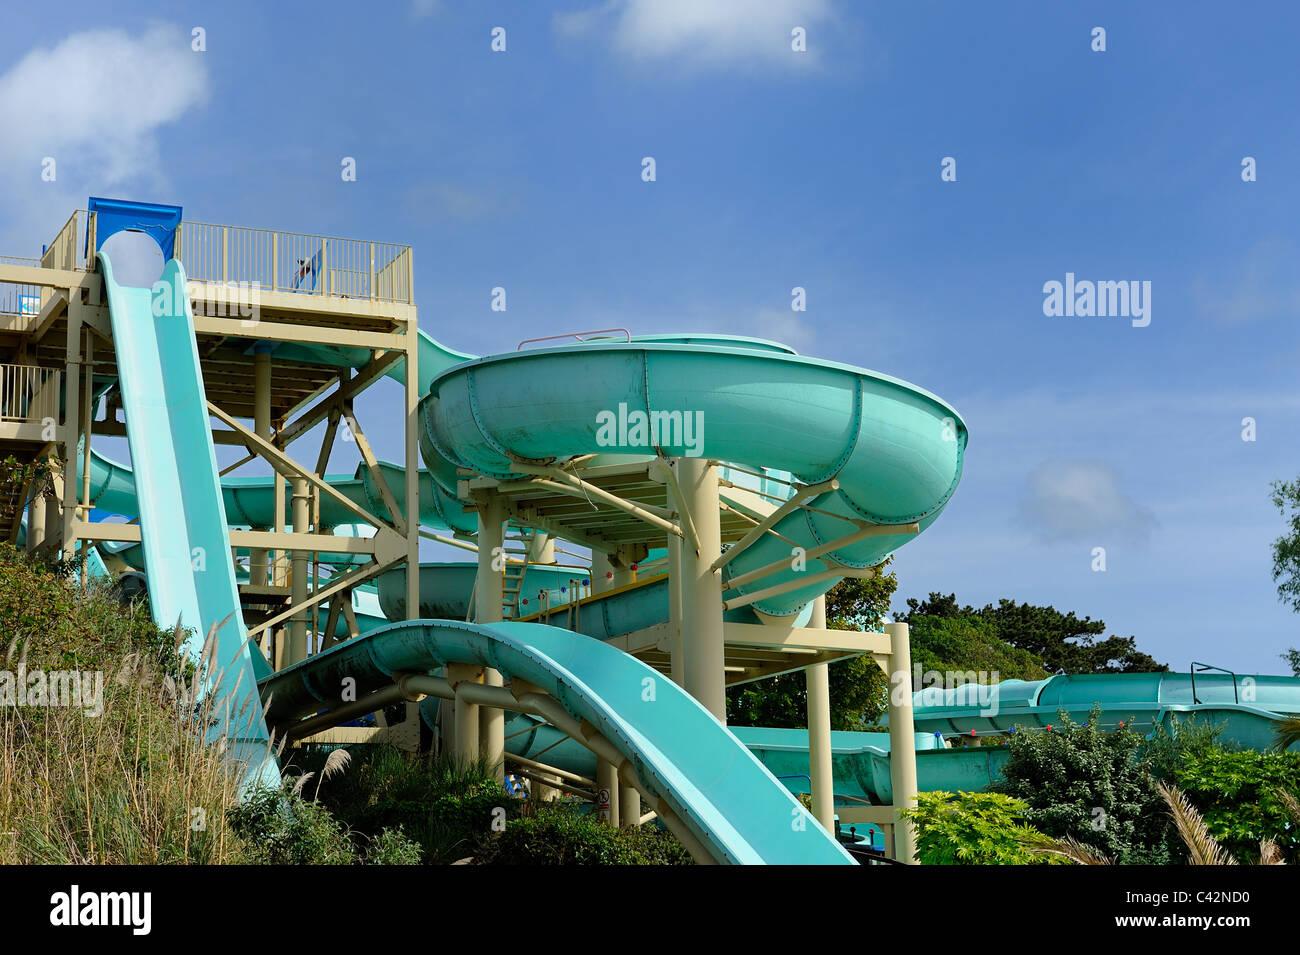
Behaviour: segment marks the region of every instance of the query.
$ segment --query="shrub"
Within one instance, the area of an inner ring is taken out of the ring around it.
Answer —
[[[1038,830],[1054,838],[1071,838],[1123,864],[1166,864],[1176,843],[1168,813],[1149,771],[1135,759],[1143,747],[1143,738],[1125,727],[1107,734],[1098,730],[1100,707],[1095,707],[1084,724],[1073,723],[1063,711],[1050,732],[1020,732],[1010,736],[1008,760],[1003,770],[1004,779],[994,785],[994,791],[1022,799],[1027,805],[1026,819]]]
[[[359,837],[376,840],[387,829],[399,829],[420,848],[420,861],[427,864],[447,864],[469,855],[480,836],[491,830],[494,811],[502,808],[508,817],[517,813],[518,803],[503,792],[484,762],[466,763],[452,758],[410,754],[390,746],[352,747],[353,759],[347,770],[320,785],[316,796]],[[295,761],[308,771],[320,771],[327,756],[322,747],[295,756]]]
[[[247,861],[257,864],[286,865],[316,865],[349,864],[356,862],[356,852],[346,828],[323,806],[296,793],[263,788],[229,810],[229,819],[235,831],[247,847]]]
[[[550,803],[508,821],[504,830],[480,837],[474,857],[477,864],[513,865],[693,865],[689,852],[670,833],[652,824],[626,829],[615,828],[570,803]]]
[[[1231,751],[1218,746],[1188,755],[1176,772],[1176,782],[1200,811],[1211,835],[1240,862],[1247,863],[1258,857],[1260,840],[1274,840],[1290,862],[1300,861],[1300,821],[1293,817],[1280,792],[1300,796],[1300,753],[1257,752],[1248,750]]]
[[[925,792],[918,794],[916,807],[903,810],[903,815],[912,821],[917,833],[917,856],[922,865],[978,864],[993,865],[1059,864],[1063,861],[1056,856],[1034,852],[1032,846],[1046,844],[1047,838],[1027,822],[1028,805],[1021,800],[997,793],[970,793]]]

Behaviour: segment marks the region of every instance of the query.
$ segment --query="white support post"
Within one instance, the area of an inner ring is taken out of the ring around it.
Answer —
[[[505,516],[504,501],[494,494],[478,503],[478,567],[475,597],[475,620],[479,623],[492,623],[502,621],[504,552],[503,527]],[[504,782],[504,711],[489,706],[479,715],[480,751],[489,764],[492,774],[500,781]],[[484,669],[483,684],[490,686],[504,686],[504,680],[500,672],[493,669]],[[459,738],[460,709],[458,703],[457,720]]]
[[[621,828],[633,828],[640,825],[641,811],[641,800],[639,791],[633,786],[626,783],[620,782],[618,790],[619,824]]]
[[[254,354],[254,414],[255,434],[269,442],[271,435],[271,357],[269,351],[259,351]],[[260,548],[250,548],[249,583],[253,586],[266,586],[268,582],[268,551]]]
[[[683,627],[683,673],[686,690],[721,721],[725,723],[725,666],[721,572],[711,569],[721,552],[720,517],[716,468],[706,458],[678,457],[673,463],[682,498],[683,517],[693,521],[699,550],[684,542],[681,548]]]
[[[291,593],[292,605],[297,612],[288,625],[289,639],[288,664],[296,663],[307,658],[308,647],[307,634],[308,584],[308,554],[296,549],[292,552],[291,571]],[[308,514],[311,497],[307,480],[297,477],[292,482],[292,526],[295,534],[308,533]]]
[[[831,751],[831,720],[828,664],[823,663],[805,668],[811,790],[814,817],[829,833],[834,831],[833,777]],[[821,595],[814,602],[809,628],[826,629],[825,595]]]
[[[891,641],[889,700],[888,712],[890,739],[890,771],[895,815],[894,836],[896,859],[908,863],[915,863],[915,834],[911,823],[898,814],[901,808],[914,808],[918,790],[914,730],[909,626],[905,623],[887,623],[884,628]]]
[[[620,825],[620,813],[619,809],[620,785],[617,773],[617,768],[610,762],[602,758],[598,758],[596,779],[598,792],[598,803],[597,810],[601,820],[615,826]],[[608,808],[604,807],[599,803],[608,796]]]

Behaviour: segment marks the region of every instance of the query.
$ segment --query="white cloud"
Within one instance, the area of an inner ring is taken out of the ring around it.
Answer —
[[[1043,463],[1029,474],[1022,509],[1028,525],[1047,541],[1085,540],[1104,547],[1109,537],[1132,541],[1144,541],[1155,523],[1151,514],[1122,489],[1118,472],[1112,466],[1096,461],[1056,459]]]
[[[789,346],[802,353],[808,353],[816,338],[816,331],[806,320],[803,313],[796,312],[788,308],[762,308],[757,313],[752,326],[738,333],[768,339]]]
[[[1293,277],[1297,250],[1292,242],[1278,237],[1269,237],[1256,242],[1235,265],[1223,269],[1216,276],[1200,275],[1193,281],[1192,290],[1199,311],[1217,323],[1236,324],[1263,319],[1293,320],[1300,315],[1300,283]]]
[[[573,39],[594,37],[608,40],[617,52],[642,61],[678,60],[699,66],[766,65],[797,69],[816,65],[818,45],[815,29],[833,20],[832,0],[615,0],[572,13],[556,14],[553,23],[558,34]],[[802,26],[807,32],[807,52],[797,53],[791,50],[792,29]]]
[[[191,51],[189,30],[172,25],[154,25],[139,33],[116,29],[95,29],[71,34],[56,45],[32,50],[0,76],[0,127],[7,132],[0,140],[0,202],[5,203],[11,221],[1,239],[30,247],[50,238],[73,209],[83,206],[87,194],[129,186],[160,192],[166,186],[157,138],[159,128],[175,122],[207,99],[208,84],[205,54]],[[51,183],[41,180],[44,157],[54,158],[56,179]]]
[[[423,19],[428,17],[439,11],[441,4],[440,0],[412,0],[411,5],[411,14],[414,19]]]

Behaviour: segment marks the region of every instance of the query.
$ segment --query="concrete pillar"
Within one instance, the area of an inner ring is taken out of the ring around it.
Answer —
[[[831,748],[831,712],[828,665],[823,663],[805,668],[811,787],[814,817],[829,832],[834,832],[833,778]],[[824,595],[815,600],[808,627],[818,629],[826,629],[825,599]]]
[[[601,551],[593,550],[591,560],[591,594],[596,595],[612,589],[614,585],[613,580],[614,566],[609,556]]]
[[[269,351],[259,350],[254,355],[254,431],[260,437],[269,441],[271,433],[271,365]],[[253,547],[250,551],[250,569],[249,584],[255,586],[266,586],[268,582],[268,552],[264,549]]]
[[[888,714],[890,738],[890,771],[895,813],[895,859],[910,863],[915,862],[915,835],[911,823],[899,816],[898,809],[914,808],[918,788],[915,749],[909,628],[907,623],[887,623],[884,629],[891,639],[890,678]]]
[[[46,537],[47,505],[46,495],[42,492],[37,492],[32,498],[28,511],[27,541],[26,548],[28,552],[32,552],[42,544]]]
[[[613,764],[603,759],[598,758],[596,779],[598,792],[598,810],[601,814],[602,820],[616,826],[620,823],[619,803],[620,793],[620,785],[617,775],[617,769]],[[599,807],[599,797],[607,791],[609,800],[608,817],[604,815],[605,810]]]
[[[681,546],[683,627],[683,673],[686,690],[721,721],[725,722],[725,678],[723,614],[720,572],[710,569],[721,552],[720,518],[716,469],[706,458],[680,457],[675,460],[677,480],[683,496],[683,510],[691,517],[698,540],[698,552],[687,541]]]
[[[503,527],[505,518],[504,503],[500,497],[492,495],[478,505],[478,570],[476,579],[475,618],[477,623],[494,623],[502,620],[504,550]],[[504,711],[488,706],[478,717],[480,733],[480,752],[487,761],[494,776],[504,783]],[[484,684],[492,686],[503,686],[504,679],[498,670],[486,669],[483,676]]]
[[[296,663],[306,658],[308,652],[307,629],[308,597],[308,554],[302,551],[294,551],[292,559],[291,594],[293,606],[300,611],[292,617],[288,628],[289,636],[289,664]],[[308,482],[302,478],[295,478],[292,483],[293,496],[292,507],[293,533],[307,533],[309,529],[309,507],[311,498]]]
[[[623,828],[631,828],[639,825],[641,813],[641,805],[640,792],[633,786],[620,782],[618,796],[619,818],[619,825]]]
[[[456,758],[468,762],[475,760],[480,756],[480,715],[478,706],[467,701],[459,692],[455,698],[454,719],[454,733],[455,743],[454,750]]]

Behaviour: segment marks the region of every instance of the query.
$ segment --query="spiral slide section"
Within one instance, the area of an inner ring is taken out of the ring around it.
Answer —
[[[957,412],[935,396],[899,380],[854,367],[733,343],[601,342],[491,356],[453,366],[435,377],[421,409],[434,457],[425,461],[446,492],[455,493],[443,475],[446,461],[504,479],[518,476],[510,467],[516,461],[551,461],[584,453],[694,455],[755,468],[789,472],[808,486],[833,481],[838,485],[795,510],[723,569],[727,598],[808,579],[819,567],[809,560],[807,569],[792,566],[749,580],[746,575],[782,562],[792,565],[792,544],[808,552],[835,543],[819,560],[824,570],[857,571],[874,565],[937,519],[960,479],[967,432]],[[677,413],[697,424],[688,444],[685,428],[663,428],[652,447],[631,428],[602,428],[602,420],[631,420],[633,411],[649,417]],[[755,602],[755,609],[774,616],[792,616],[836,582],[827,578]],[[918,525],[915,531],[881,532],[865,525]]]

